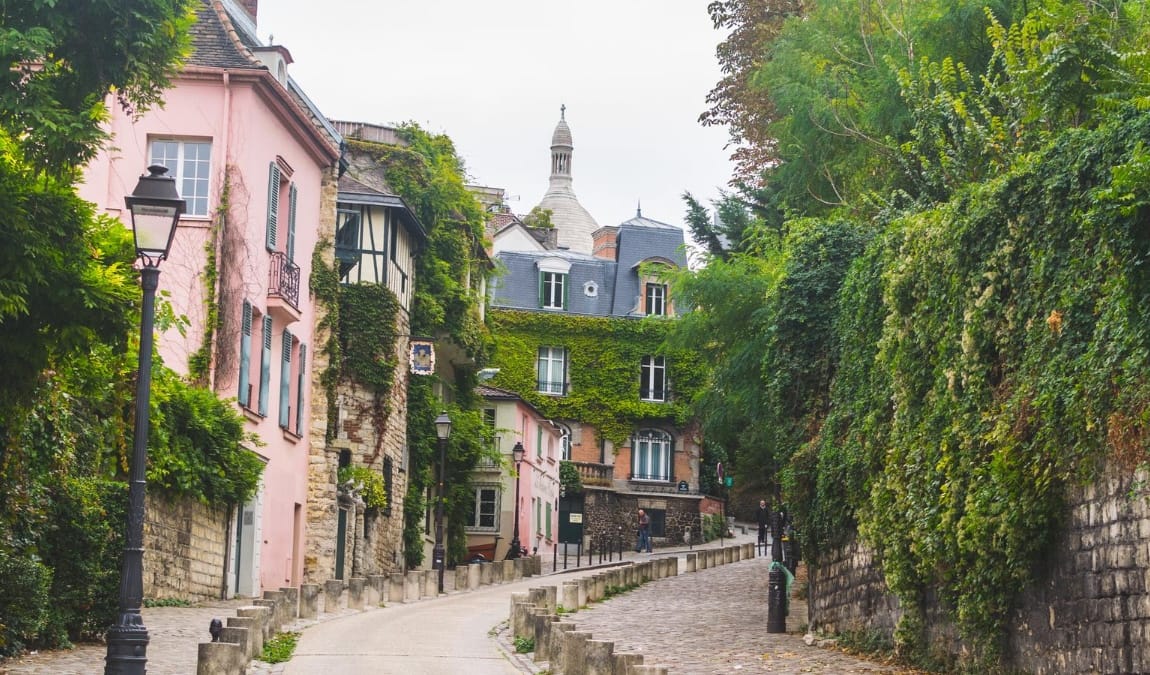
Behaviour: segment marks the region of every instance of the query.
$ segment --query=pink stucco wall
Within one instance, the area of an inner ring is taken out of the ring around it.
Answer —
[[[161,265],[160,288],[176,313],[189,319],[184,336],[174,329],[158,336],[158,348],[166,365],[181,373],[188,372],[188,357],[202,346],[209,303],[221,296],[205,285],[206,245],[211,240],[213,224],[220,223],[221,193],[226,178],[230,183],[227,208],[229,237],[240,244],[227,262],[232,274],[228,304],[219,308],[224,326],[238,326],[244,298],[262,314],[267,314],[270,257],[265,242],[269,164],[279,158],[293,170],[289,179],[298,189],[295,261],[300,267],[299,321],[290,322],[279,316],[274,319],[269,411],[266,417],[247,411],[248,430],[257,433],[264,445],[253,449],[267,459],[259,505],[257,577],[260,588],[252,589],[254,593],[296,583],[301,579],[304,505],[306,500],[308,457],[305,439],[296,438],[279,427],[278,403],[280,338],[286,328],[312,351],[313,310],[307,285],[320,215],[321,191],[325,170],[334,160],[317,151],[313,135],[309,146],[301,122],[283,114],[287,94],[276,83],[247,78],[241,81],[222,72],[178,78],[164,97],[165,105],[134,119],[110,101],[112,144],[89,165],[80,194],[108,213],[125,219],[124,200],[147,165],[150,139],[210,140],[212,144],[208,217],[183,217],[168,260]],[[212,385],[220,396],[235,399],[238,386],[238,369],[221,367],[213,363]],[[238,334],[216,333],[217,346],[238,352]],[[312,397],[305,380],[304,407],[296,411],[294,388],[291,407],[307,421]],[[259,347],[254,338],[251,363],[258,364]],[[287,193],[281,195],[281,214],[286,212]]]

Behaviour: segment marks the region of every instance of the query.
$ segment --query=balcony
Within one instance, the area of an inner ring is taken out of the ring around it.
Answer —
[[[578,471],[583,485],[596,486],[611,487],[613,483],[613,466],[604,464],[581,462],[570,462]]]
[[[270,253],[270,265],[267,308],[270,315],[282,323],[291,323],[300,320],[300,312],[298,307],[300,287],[300,278],[301,274],[299,266],[290,260],[284,252],[274,251]]]

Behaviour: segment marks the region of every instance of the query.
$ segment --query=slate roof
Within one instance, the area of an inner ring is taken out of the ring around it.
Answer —
[[[617,241],[617,260],[609,260],[569,250],[557,250],[538,252],[503,251],[497,255],[507,272],[492,283],[492,307],[581,315],[625,317],[636,316],[641,289],[638,265],[647,259],[665,259],[683,268],[687,263],[683,250],[684,236],[682,229],[649,219],[638,217],[620,224]],[[539,307],[539,261],[550,258],[560,258],[571,264],[568,274],[568,307],[564,310],[545,310]],[[584,289],[588,282],[595,282],[597,292],[594,297],[587,296]]]
[[[227,13],[221,16],[211,0],[203,0],[196,9],[196,20],[190,30],[192,45],[192,51],[187,60],[189,65],[220,68],[261,70],[266,68],[250,52],[242,48],[242,43]]]

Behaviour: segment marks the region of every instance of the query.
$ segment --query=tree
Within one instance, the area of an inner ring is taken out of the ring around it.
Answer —
[[[544,209],[537,205],[521,220],[528,227],[535,228],[553,229],[554,225],[552,221],[553,211],[550,209]]]

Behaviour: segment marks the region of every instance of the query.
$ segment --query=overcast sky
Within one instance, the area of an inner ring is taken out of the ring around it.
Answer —
[[[259,0],[259,35],[289,49],[295,61],[288,71],[329,118],[394,125],[408,120],[451,137],[466,163],[470,182],[507,189],[513,212],[524,214],[540,201],[546,189],[550,167],[550,140],[563,103],[574,140],[573,187],[580,201],[600,225],[614,225],[633,216],[640,200],[644,216],[683,226],[684,207],[680,196],[686,189],[708,203],[730,179],[726,129],[698,125],[707,94],[720,77],[714,49],[723,36],[712,28],[704,0],[495,0],[419,0],[392,2],[373,0]]]

